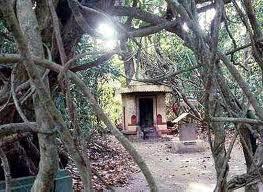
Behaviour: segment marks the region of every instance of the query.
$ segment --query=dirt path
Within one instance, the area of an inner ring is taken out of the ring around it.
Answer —
[[[206,151],[198,153],[176,154],[170,152],[169,147],[171,145],[171,141],[148,141],[146,142],[134,142],[133,144],[146,161],[156,180],[159,188],[161,192],[208,192],[213,191],[216,181],[212,155],[207,144]],[[229,164],[230,164],[230,176],[237,174],[245,173],[245,166],[241,148],[240,148],[239,144],[235,144]],[[132,175],[129,185],[115,190],[118,192],[144,192],[149,191],[143,175],[139,172]]]

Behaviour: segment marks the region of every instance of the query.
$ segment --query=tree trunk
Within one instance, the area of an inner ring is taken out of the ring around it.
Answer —
[[[54,179],[58,166],[58,155],[56,145],[56,138],[54,134],[38,134],[39,145],[40,151],[40,155],[39,170],[33,186],[31,190],[33,192],[43,192],[52,191],[54,183]],[[17,0],[17,17],[19,21],[22,30],[28,41],[31,53],[36,56],[42,58],[44,57],[44,53],[41,38],[39,31],[37,20],[33,9],[32,8],[32,2],[29,0]],[[34,106],[36,118],[36,121],[39,126],[40,130],[44,132],[52,129],[52,125],[49,117],[40,100],[36,92],[33,97]],[[46,69],[43,68],[37,67],[38,72],[43,75]],[[44,79],[46,88],[48,91],[49,87],[47,78]],[[33,90],[34,85],[31,83],[31,87]]]

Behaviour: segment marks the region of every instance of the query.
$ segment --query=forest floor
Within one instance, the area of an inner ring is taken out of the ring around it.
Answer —
[[[134,146],[143,157],[153,174],[157,182],[159,188],[161,192],[208,192],[213,191],[216,181],[213,159],[208,143],[204,152],[192,153],[176,154],[170,152],[171,143],[174,138],[167,139],[150,141],[141,141],[133,142]],[[246,169],[244,158],[242,153],[242,149],[239,142],[236,142],[233,149],[229,162],[230,168],[229,178],[234,175],[245,173]],[[131,173],[131,177],[127,185],[123,187],[117,187],[116,192],[148,192],[149,189],[145,180],[141,172]],[[240,188],[239,192],[244,191]]]

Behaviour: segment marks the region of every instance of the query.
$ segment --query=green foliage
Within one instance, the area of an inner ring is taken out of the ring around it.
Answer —
[[[120,98],[116,98],[116,92],[121,86],[121,81],[117,78],[120,73],[121,65],[123,69],[122,62],[119,62],[118,58],[114,58],[111,62],[104,63],[99,66],[93,67],[87,70],[79,72],[80,76],[85,83],[91,90],[99,104],[104,110],[113,122],[119,122],[121,115],[121,105]],[[74,86],[72,88],[74,101],[77,106],[77,112],[79,120],[78,122],[81,129],[84,133],[89,132],[94,129],[103,130],[104,126],[99,119],[94,113],[91,106],[86,104],[86,99],[81,95]],[[77,53],[91,53],[78,61],[76,65],[81,65],[89,63],[95,60],[100,56],[102,52],[99,46],[98,47],[91,38],[87,36],[84,36],[79,43],[77,49]]]
[[[258,0],[256,1],[255,2],[255,8],[257,16],[257,19],[260,24],[261,28],[262,31],[263,29],[263,2],[262,0]]]
[[[0,53],[16,53],[16,47],[15,42],[11,35],[10,34],[7,30],[5,26],[3,21],[1,19],[0,22]]]

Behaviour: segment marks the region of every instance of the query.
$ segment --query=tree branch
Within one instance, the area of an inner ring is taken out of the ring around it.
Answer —
[[[19,104],[18,100],[16,96],[14,84],[15,77],[15,73],[17,69],[16,64],[12,71],[11,76],[11,92],[14,103],[17,111],[20,116],[24,122],[29,123],[29,122],[27,118],[23,112]]]
[[[263,125],[263,121],[254,119],[244,118],[239,118],[223,117],[211,117],[210,120],[214,122],[226,122],[241,123],[256,124],[258,124]]]
[[[247,173],[240,175],[236,176],[232,178],[227,182],[227,186],[228,190],[233,191],[239,188],[243,188],[242,187],[251,185],[256,183],[260,181],[259,176],[258,174],[253,172],[254,173]],[[263,175],[263,170],[261,167],[259,170],[262,175]]]
[[[81,71],[97,66],[101,65],[111,59],[113,55],[114,55],[119,52],[116,50],[114,50],[101,56],[97,59],[96,60],[89,63],[83,65],[75,66],[69,69],[73,72],[76,72]]]
[[[0,156],[2,164],[2,166],[4,171],[5,177],[5,192],[11,192],[11,175],[9,163],[7,158],[6,155],[2,149],[1,147],[0,149]]]
[[[260,119],[261,120],[263,120],[263,111],[261,107],[259,106],[257,101],[255,97],[249,89],[248,85],[246,83],[243,79],[239,72],[236,68],[236,67],[231,64],[231,63],[227,58],[227,57],[218,51],[217,54],[218,56],[223,62],[231,74],[237,82],[240,87],[244,93],[247,97],[249,101],[255,110],[255,111],[257,115]]]
[[[8,124],[0,125],[0,137],[4,137],[2,136],[13,134],[19,132],[38,132],[40,131],[37,126],[36,122],[30,122],[28,123],[12,123]],[[49,133],[51,133],[50,131]]]
[[[216,188],[215,186],[214,192],[220,192],[220,190],[219,185],[220,187],[222,180],[223,182],[223,177],[226,175],[224,174],[229,160],[234,144],[238,135],[238,132],[235,132],[235,134],[232,139],[227,152],[225,158],[222,168],[222,170],[219,175],[217,181]]]
[[[82,80],[74,73],[68,70],[67,74],[70,79],[79,87],[85,96],[88,103],[89,102],[93,108],[95,112],[101,119],[110,129],[115,137],[117,138],[124,147],[131,155],[142,171],[147,181],[148,182],[152,192],[154,192],[158,191],[156,183],[148,167],[144,161],[141,156],[135,149],[130,142],[113,124],[108,118],[107,116],[100,107],[90,91]],[[35,63],[43,67],[45,67],[57,72],[60,72],[63,68],[63,67],[50,61],[34,57],[35,59],[34,58]],[[58,124],[56,129],[61,130],[62,127]],[[1,56],[0,58],[0,64],[1,62]],[[4,59],[6,62],[6,57]],[[19,57],[16,58],[19,60]]]
[[[140,28],[136,30],[129,32],[128,32],[127,36],[131,38],[132,37],[140,37],[145,36],[159,32],[165,29],[169,29],[174,27],[179,24],[181,24],[181,22],[180,20],[176,20],[174,21],[167,21],[163,23],[161,23],[155,26],[151,26]]]

